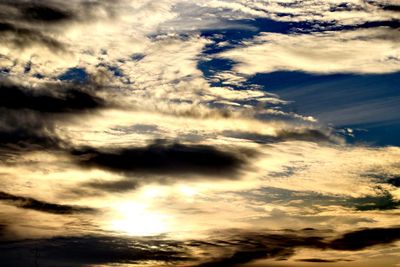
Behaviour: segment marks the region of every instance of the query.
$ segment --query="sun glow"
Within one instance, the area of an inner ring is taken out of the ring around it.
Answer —
[[[184,185],[180,186],[179,187],[179,191],[182,195],[186,197],[191,198],[195,196],[199,193],[195,188],[187,186],[182,186]]]
[[[111,228],[112,230],[126,233],[130,235],[139,236],[147,236],[156,235],[164,233],[168,231],[169,227],[170,216],[157,212],[150,210],[146,204],[142,204],[133,202],[129,202],[123,203],[116,207],[117,212],[116,219],[111,222]]]

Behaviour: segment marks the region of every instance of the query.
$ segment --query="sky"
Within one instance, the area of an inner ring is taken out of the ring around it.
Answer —
[[[0,0],[0,266],[81,267],[136,266],[233,267],[330,266],[377,266],[400,267],[400,87],[400,3],[396,0],[157,0]]]

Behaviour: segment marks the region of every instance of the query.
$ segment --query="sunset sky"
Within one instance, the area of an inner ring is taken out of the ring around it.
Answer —
[[[0,267],[106,267],[110,266],[261,267],[301,266],[400,267],[400,2],[395,0],[71,0],[0,0]]]

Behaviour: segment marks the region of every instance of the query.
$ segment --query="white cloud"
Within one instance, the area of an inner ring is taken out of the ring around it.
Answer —
[[[384,28],[368,29],[348,31],[339,31],[308,34],[293,34],[289,35],[274,33],[262,33],[253,40],[245,42],[244,46],[224,52],[218,55],[220,57],[230,59],[239,63],[233,67],[235,71],[248,75],[278,71],[282,70],[318,73],[386,73],[395,72],[400,70],[400,50],[397,44],[399,38],[398,31]]]
[[[374,1],[352,0],[347,1],[337,0],[308,0],[304,1],[290,0],[272,0],[268,1],[250,0],[234,0],[230,1],[224,0],[204,0],[199,2],[201,6],[213,9],[222,17],[229,18],[237,18],[235,19],[261,17],[273,19],[279,21],[291,21],[302,22],[306,21],[327,22],[334,22],[340,25],[351,25],[374,21],[387,21],[398,18],[398,14],[394,11],[386,10],[382,9],[382,5],[396,4],[396,0],[388,1],[382,1],[378,0]]]

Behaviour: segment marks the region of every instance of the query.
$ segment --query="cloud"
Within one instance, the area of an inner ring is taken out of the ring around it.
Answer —
[[[208,12],[216,12],[218,16],[226,19],[239,18],[254,18],[261,17],[273,19],[279,21],[283,21],[300,22],[311,21],[316,24],[323,22],[333,23],[339,25],[355,25],[373,21],[393,20],[398,18],[396,11],[396,1],[390,1],[373,0],[369,1],[352,0],[344,1],[328,0],[324,1],[320,0],[302,1],[291,0],[287,1],[275,0],[270,1],[244,0],[235,0],[231,1],[217,0],[205,0],[200,2],[201,7],[208,7]]]
[[[65,237],[57,237],[50,239],[46,239],[31,241],[23,241],[12,244],[2,243],[1,246],[2,251],[10,251],[10,253],[1,253],[0,260],[3,266],[13,266],[20,265],[29,266],[36,260],[39,266],[48,267],[56,265],[59,266],[75,266],[79,267],[88,266],[110,264],[133,264],[150,262],[159,264],[161,263],[176,264],[186,262],[191,258],[180,248],[181,242],[169,240],[164,240],[160,238],[135,238],[99,235],[90,235],[75,237],[71,236]],[[35,251],[38,257],[35,259]]]
[[[116,172],[129,173],[158,174],[205,174],[222,175],[233,174],[244,166],[251,151],[237,152],[227,152],[208,145],[188,145],[176,143],[168,143],[159,141],[144,147],[132,147],[116,149],[108,149],[104,150],[93,148],[89,148],[75,149],[71,152],[78,164],[84,167],[96,167]]]
[[[394,242],[400,239],[400,228],[395,227],[393,228],[380,228],[364,229],[347,233],[341,237],[333,240],[328,244],[328,247],[335,250],[345,250],[352,251],[361,250],[373,246],[393,243]]]
[[[324,247],[323,238],[316,236],[305,236],[294,234],[276,233],[278,234],[252,233],[240,233],[225,240],[212,240],[208,241],[211,247],[215,246],[216,251],[214,252],[213,257],[210,261],[206,261],[197,266],[201,267],[228,266],[236,266],[260,259],[271,259],[286,260],[295,254],[295,248],[305,247],[321,249]]]
[[[21,85],[4,83],[0,85],[0,107],[15,110],[29,109],[40,112],[49,113],[65,113],[77,111],[82,111],[100,108],[105,106],[104,100],[96,96],[89,92],[86,92],[84,88],[78,88],[70,87],[68,84],[63,87],[56,84],[52,85],[50,84],[41,89],[33,88],[27,88]]]
[[[240,232],[224,232],[225,237],[221,239],[215,236],[207,240],[195,239],[184,241],[169,239],[162,236],[150,237],[125,237],[105,235],[72,236],[26,241],[18,241],[11,243],[1,242],[2,251],[13,249],[13,253],[1,253],[0,260],[7,266],[13,266],[16,262],[28,264],[33,260],[31,251],[37,251],[39,256],[37,260],[40,266],[54,266],[55,262],[59,266],[90,266],[96,264],[114,264],[123,263],[138,264],[150,261],[156,264],[173,264],[177,266],[184,265],[208,267],[217,266],[240,266],[255,260],[266,259],[272,259],[284,261],[295,255],[301,248],[310,248],[318,250],[361,250],[378,244],[387,245],[400,239],[399,228],[373,228],[350,232],[332,241],[328,241],[327,234],[316,230],[310,230],[268,233]],[[357,243],[361,245],[356,248],[348,245],[356,238],[362,237],[364,242],[367,234],[371,234],[371,241],[362,244],[361,240]],[[341,259],[339,260],[310,258],[301,260],[307,262],[327,262],[346,261]]]
[[[58,1],[50,0],[51,1],[40,2],[29,0],[24,1],[1,1],[0,6],[0,36],[2,43],[0,47],[3,53],[5,48],[11,48],[15,50],[29,50],[33,47],[37,48],[42,47],[49,49],[50,52],[57,53],[65,53],[67,49],[67,45],[57,37],[56,31],[56,27],[61,25],[61,23],[76,20],[75,13],[72,9]]]
[[[3,192],[0,192],[0,200],[10,205],[20,208],[24,209],[28,209],[42,212],[56,214],[70,214],[89,213],[93,213],[97,210],[91,208],[85,207],[74,206],[58,204],[51,203],[35,199],[34,198],[18,196]]]
[[[390,178],[386,181],[390,184],[391,184],[396,187],[400,187],[400,177],[392,177],[394,178]]]
[[[265,202],[270,204],[277,203],[277,208],[286,206],[291,208],[295,207],[299,209],[299,216],[302,216],[301,212],[302,207],[309,206],[313,208],[317,207],[323,209],[328,209],[332,206],[339,207],[347,212],[356,212],[363,211],[368,214],[368,211],[391,210],[395,211],[399,207],[400,203],[390,193],[381,189],[376,189],[376,195],[371,195],[359,197],[347,197],[334,195],[322,194],[312,191],[301,190],[297,191],[286,190],[279,188],[264,187],[255,191],[247,193],[247,198]],[[285,172],[274,174],[275,179],[291,176],[296,177],[296,170],[290,169],[290,168]],[[279,203],[281,199],[285,199],[286,204]],[[295,216],[292,212],[289,216]]]
[[[0,84],[0,183],[5,187],[1,193],[0,235],[6,233],[8,240],[26,240],[12,243],[1,242],[0,261],[5,266],[34,264],[31,251],[38,251],[37,266],[82,266],[123,264],[220,266],[247,263],[257,259],[286,260],[304,248],[332,253],[334,257],[301,256],[300,261],[319,262],[353,257],[353,252],[392,242],[398,238],[383,238],[386,234],[397,236],[397,232],[383,230],[364,245],[351,246],[352,240],[369,233],[357,234],[355,228],[369,226],[388,227],[397,223],[393,217],[399,202],[396,180],[378,184],[386,194],[380,194],[376,188],[378,182],[361,174],[372,168],[396,177],[399,148],[374,148],[357,145],[349,146],[329,128],[322,126],[312,117],[286,111],[292,103],[249,82],[248,75],[279,70],[325,73],[337,72],[378,73],[399,71],[396,22],[391,20],[394,8],[353,0],[347,2],[314,0],[308,1],[200,0],[193,3],[183,0],[61,1],[7,0],[0,3],[0,75],[14,80]],[[383,104],[376,99],[350,111],[383,110]],[[314,230],[275,232],[261,230],[267,225],[271,229],[332,228],[331,232]],[[350,112],[352,117],[362,116],[374,119],[369,112]],[[290,76],[278,77],[277,82],[292,85]],[[388,96],[386,106],[392,107],[398,99]],[[317,106],[326,103],[310,96],[311,104]],[[146,235],[152,233],[166,235],[134,238],[127,235]],[[59,204],[69,197],[77,205]],[[383,248],[373,247],[375,254],[383,253]],[[386,112],[384,117],[389,120],[395,113]],[[338,120],[352,118],[347,116],[335,116]],[[259,33],[269,28],[276,33]],[[350,232],[340,236],[344,228]],[[305,77],[312,83],[317,79]],[[263,190],[274,186],[277,190]],[[235,227],[242,230],[226,230]]]
[[[396,199],[393,195],[388,192],[383,190],[382,195],[360,198],[348,201],[350,202],[350,203],[354,201],[355,207],[356,209],[361,211],[376,210],[395,210],[399,208],[400,206],[400,201]]]
[[[0,121],[0,146],[3,148],[8,148],[8,152],[12,154],[22,151],[28,151],[44,149],[59,149],[63,142],[59,139],[55,133],[54,121],[50,118],[29,110],[24,110],[18,111],[1,108]],[[3,153],[1,156],[7,155],[7,153]]]
[[[85,1],[79,0],[72,3],[66,3],[62,1],[52,0],[39,2],[28,0],[24,1],[2,1],[2,12],[0,12],[0,23],[8,24],[15,28],[33,31],[37,37],[43,36],[45,40],[51,40],[63,46],[63,51],[58,51],[53,55],[41,47],[33,44],[40,40],[25,41],[24,53],[14,54],[15,44],[0,44],[0,52],[8,57],[19,60],[13,68],[11,73],[21,73],[21,65],[32,58],[32,69],[39,70],[47,76],[53,76],[57,74],[63,69],[80,65],[87,67],[94,72],[99,63],[114,66],[122,60],[127,63],[133,54],[152,54],[151,47],[166,33],[189,33],[195,36],[195,32],[207,28],[229,28],[234,24],[241,27],[240,19],[251,19],[257,17],[264,17],[278,21],[315,22],[328,22],[334,25],[339,24],[356,25],[371,21],[391,20],[395,18],[390,11],[386,11],[370,3],[361,3],[357,1],[350,1],[348,5],[351,9],[338,12],[331,9],[336,6],[341,6],[335,1],[309,1],[302,3],[292,1],[285,3],[278,1],[270,1],[266,2],[237,0],[233,1],[215,1],[205,0],[194,3],[180,0],[146,1],[135,1],[121,0],[111,3],[107,1]],[[115,43],[115,38],[121,42]]]
[[[244,139],[263,144],[290,141],[292,140],[297,141],[304,141],[320,143],[326,143],[339,144],[344,142],[340,137],[334,134],[327,129],[322,129],[304,128],[302,129],[289,129],[277,130],[276,135],[265,135],[253,132],[230,131],[226,131],[223,133],[225,137],[226,136],[237,138]]]
[[[98,53],[95,57],[100,56],[102,50],[110,47],[111,38],[107,35],[113,35],[112,40],[117,35],[119,40],[131,39],[130,49],[136,44],[143,41],[135,41],[134,37],[127,37],[125,33],[126,24],[124,24],[127,14],[132,11],[132,1],[119,0],[112,3],[100,0],[92,1],[84,1],[80,0],[67,3],[63,1],[55,0],[41,1],[25,0],[23,1],[1,1],[0,11],[0,54],[15,62],[9,73],[20,76],[27,61],[31,62],[32,75],[39,74],[43,77],[55,76],[67,68],[73,67],[81,63],[85,66],[89,63],[93,63],[93,59],[89,56]],[[124,51],[124,56],[129,57],[129,52],[121,48],[127,44],[121,41],[118,51]],[[97,42],[92,42],[93,38],[97,39]]]
[[[396,0],[387,0],[385,1],[368,1],[368,3],[381,9],[386,11],[399,12],[400,10],[400,4],[399,6]]]
[[[73,15],[70,13],[61,9],[56,8],[58,7],[47,6],[42,3],[31,3],[27,5],[19,5],[21,6],[16,5],[20,9],[22,17],[28,21],[42,23],[52,23],[61,22],[72,19]]]
[[[270,233],[265,234],[261,233],[241,233],[225,240],[210,240],[205,243],[192,244],[201,247],[208,247],[213,250],[212,259],[198,265],[199,267],[228,266],[240,266],[255,260],[266,259],[286,260],[295,255],[297,250],[304,248],[310,248],[320,250],[359,251],[377,245],[388,245],[400,239],[400,228],[370,228],[346,233],[341,237],[329,241],[326,236],[313,230],[309,231],[305,230],[287,234],[283,233]],[[313,262],[335,262],[338,260],[316,259],[306,259],[300,261]]]
[[[16,21],[21,22],[42,23],[46,23],[51,24],[73,19],[73,13],[68,11],[67,7],[59,2],[52,0],[44,2],[39,2],[30,0],[24,1],[7,1],[7,0],[0,3],[0,6],[4,11],[0,13],[0,20]]]
[[[315,258],[310,258],[306,259],[300,259],[296,261],[303,262],[320,263],[330,263],[339,262],[342,260],[330,260]]]
[[[69,85],[49,84],[45,84],[39,87],[25,86],[14,83],[10,81],[0,82],[0,144],[4,148],[8,147],[13,154],[19,149],[28,151],[40,149],[59,149],[67,144],[56,134],[56,129],[59,122],[68,120],[74,115],[80,114],[99,109],[106,106],[105,101],[101,98],[96,96],[87,88]]]
[[[127,179],[123,179],[123,180],[112,181],[96,180],[89,181],[81,184],[79,188],[77,188],[78,192],[83,195],[87,195],[88,192],[85,192],[85,188],[90,190],[90,189],[102,192],[113,193],[121,193],[136,189],[137,189],[139,185],[138,181],[131,180]]]
[[[55,52],[61,52],[65,49],[63,44],[57,40],[49,36],[44,34],[38,30],[28,28],[23,26],[19,26],[8,23],[0,22],[0,37],[4,46],[6,44],[10,45],[14,48],[19,49],[24,49],[29,48],[32,46],[44,46],[49,49]]]
[[[59,27],[63,27],[66,23],[77,22],[85,22],[102,17],[113,17],[115,11],[123,1],[118,0],[113,3],[118,7],[114,7],[105,1],[101,0],[97,0],[88,2],[83,0],[78,0],[71,3],[66,3],[59,0],[50,0],[38,2],[39,1],[31,0],[16,1],[4,0],[0,5],[2,12],[0,12],[0,20],[12,22],[16,24],[24,24],[42,29],[44,26]]]
[[[399,34],[396,29],[382,28],[345,31],[325,32],[309,34],[292,34],[288,35],[276,33],[262,33],[253,40],[245,42],[244,46],[226,51],[218,55],[218,57],[229,59],[238,63],[233,67],[235,71],[248,75],[252,75],[258,73],[266,73],[278,71],[300,71],[314,73],[361,73],[365,74],[380,73],[388,73],[400,71],[399,48],[394,45],[399,38]]]

